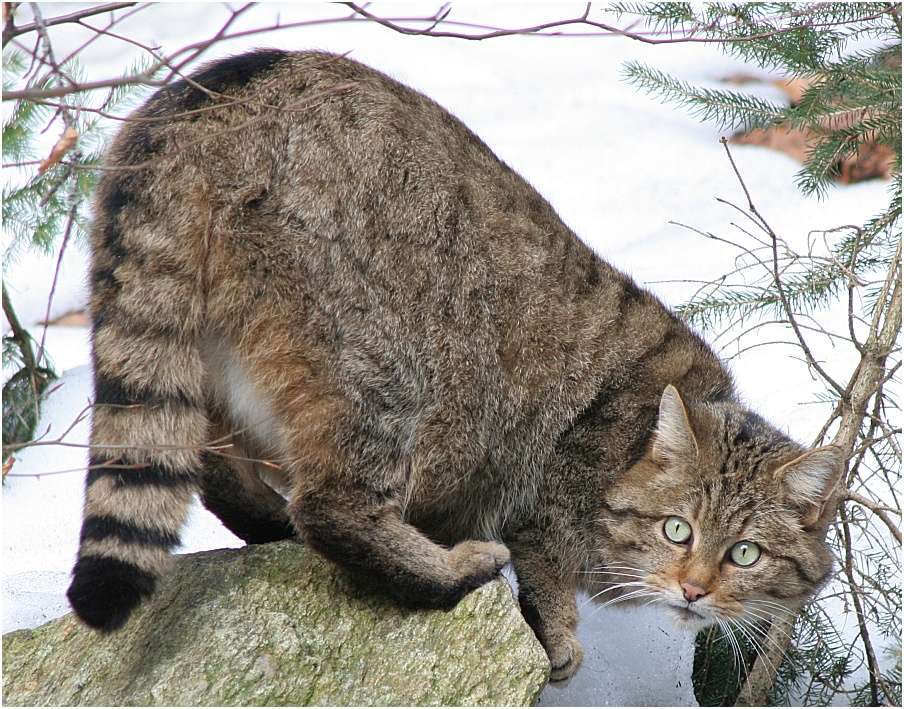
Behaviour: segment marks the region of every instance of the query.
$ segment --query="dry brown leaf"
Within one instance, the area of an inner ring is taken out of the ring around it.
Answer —
[[[2,478],[5,478],[12,468],[15,461],[15,457],[11,456],[2,464]]]
[[[743,133],[738,133],[731,137],[730,142],[737,144],[756,145],[766,147],[786,153],[799,162],[803,162],[806,155],[808,138],[808,134],[800,130],[777,127],[769,129],[756,129]]]
[[[843,158],[837,166],[838,173],[835,180],[843,184],[849,184],[878,177],[889,179],[894,158],[894,154],[891,148],[883,144],[869,143],[862,145],[856,156]],[[785,128],[781,126],[764,130],[756,129],[730,137],[730,143],[764,146],[785,153],[801,163],[804,162],[809,144],[813,137],[812,131]]]
[[[62,135],[53,148],[49,156],[39,164],[38,174],[43,174],[46,170],[60,162],[66,153],[74,147],[79,136],[78,132],[70,126],[65,129]]]
[[[769,81],[761,77],[745,74],[737,74],[722,78],[722,82],[734,85],[744,85],[754,83],[768,83],[780,89],[787,97],[792,105],[799,103],[804,92],[812,85],[813,78],[798,78],[792,77],[776,79]]]
[[[836,180],[844,184],[848,184],[878,177],[890,179],[894,156],[893,150],[886,145],[875,143],[863,144],[856,156],[843,158],[837,166],[838,173]],[[738,133],[731,137],[730,142],[738,144],[757,145],[784,152],[802,164],[805,160],[809,143],[815,138],[813,131],[786,128],[781,126],[768,129],[755,129],[745,133]],[[812,84],[813,78],[788,78],[772,80],[769,83],[783,91],[792,105],[799,103],[803,94]],[[747,75],[734,75],[723,80],[727,83],[739,85],[757,82],[764,83],[763,79]],[[845,121],[830,127],[836,129],[850,124],[854,118],[848,116]]]
[[[54,319],[44,322],[38,323],[41,324],[51,326],[82,327],[90,325],[90,321],[86,312],[82,310],[68,312]]]
[[[812,86],[813,80],[809,78],[787,78],[776,80],[770,83],[784,92],[792,105],[797,105],[808,88]]]
[[[839,167],[840,171],[838,181],[847,184],[866,180],[878,177],[885,179],[890,179],[895,156],[893,149],[887,145],[873,142],[861,146],[856,157],[844,159]]]

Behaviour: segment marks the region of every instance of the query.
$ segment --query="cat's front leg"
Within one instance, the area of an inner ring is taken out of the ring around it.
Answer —
[[[548,530],[529,529],[521,531],[513,540],[507,540],[512,555],[519,586],[519,601],[523,615],[546,651],[551,663],[550,680],[555,681],[565,680],[574,674],[583,659],[583,649],[575,634],[578,616],[575,596],[576,592],[575,572],[567,570],[569,565],[563,555],[558,553],[551,541]]]

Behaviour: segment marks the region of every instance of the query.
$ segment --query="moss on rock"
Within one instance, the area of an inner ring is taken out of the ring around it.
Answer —
[[[122,631],[104,636],[83,626],[71,614],[34,629],[17,631],[3,636],[3,702],[9,705],[525,705],[533,703],[548,676],[547,657],[522,618],[506,581],[499,579],[470,594],[451,611],[401,609],[389,599],[359,587],[314,553],[292,541],[179,556],[154,599],[140,608]]]

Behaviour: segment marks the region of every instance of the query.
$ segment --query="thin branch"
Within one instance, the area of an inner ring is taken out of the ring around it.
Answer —
[[[794,31],[799,31],[800,25],[783,27],[767,32],[739,37],[695,36],[699,33],[711,32],[718,26],[716,22],[687,31],[679,37],[657,38],[662,32],[638,32],[590,19],[591,3],[587,3],[584,11],[580,16],[517,28],[485,28],[490,30],[482,33],[463,33],[435,29],[439,24],[481,27],[473,24],[446,20],[445,6],[429,17],[412,18],[407,21],[432,23],[428,28],[416,29],[397,24],[402,20],[381,17],[352,2],[343,2],[360,16],[400,34],[415,36],[424,36],[478,41],[516,35],[521,36],[556,37],[596,37],[619,36],[648,44],[672,44],[685,43],[730,44],[743,43],[766,39]],[[571,26],[586,26],[598,31],[587,33],[551,31]],[[849,24],[844,21],[812,23],[806,26],[812,28],[828,27]],[[887,10],[860,19],[865,22],[888,14]]]
[[[60,272],[63,258],[70,239],[79,206],[77,202],[73,202],[70,208],[58,258],[56,263],[51,287],[46,306],[43,329],[37,356],[37,361],[41,361],[44,355],[47,330],[50,319],[50,314]]]
[[[852,588],[851,599],[855,609],[861,642],[863,644],[869,669],[869,678],[872,706],[880,706],[878,693],[880,686],[886,697],[892,696],[884,682],[878,669],[878,665],[866,623],[866,619],[860,599],[860,594],[854,590],[857,586],[853,573],[853,562],[851,548],[850,529],[845,511],[842,507],[840,513],[843,539],[845,551],[843,570]]]
[[[80,20],[88,17],[111,12],[136,5],[136,2],[120,2],[97,5],[67,14],[48,19],[43,22],[44,28],[66,23],[76,23]],[[4,47],[9,40],[19,36],[39,29],[42,23],[34,22],[20,26],[15,26],[13,18],[11,15],[7,20],[2,33],[2,43]]]
[[[844,399],[845,391],[825,370],[817,361],[813,355],[802,333],[786,295],[782,282],[779,268],[778,251],[778,238],[775,233],[755,207],[746,185],[734,161],[729,148],[727,138],[720,139],[737,178],[747,198],[749,211],[758,218],[762,229],[772,238],[773,272],[774,282],[786,316],[805,355],[809,366],[817,371],[824,380]]]
[[[896,524],[888,515],[886,511],[889,508],[884,508],[872,501],[854,492],[848,491],[845,494],[845,499],[852,501],[870,510],[879,517],[896,539],[898,543],[902,543],[902,534],[899,528],[899,524]],[[901,512],[896,512],[899,516]]]

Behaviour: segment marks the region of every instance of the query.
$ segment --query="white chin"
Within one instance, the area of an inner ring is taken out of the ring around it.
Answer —
[[[675,627],[684,630],[693,630],[698,631],[714,623],[711,619],[703,617],[697,613],[686,609],[668,606],[666,610]]]

